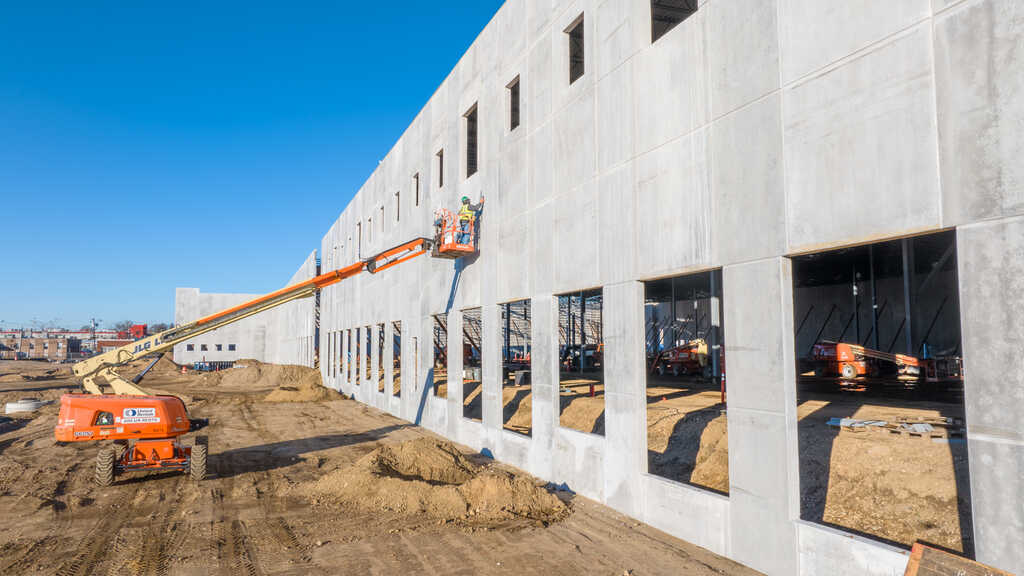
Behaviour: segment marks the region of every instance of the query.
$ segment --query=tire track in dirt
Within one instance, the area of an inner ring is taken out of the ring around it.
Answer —
[[[141,488],[136,487],[120,495],[115,502],[108,505],[107,509],[86,536],[79,540],[78,551],[75,555],[60,565],[56,572],[57,576],[87,576],[93,573],[98,564],[102,562],[113,549],[112,543],[123,526],[134,516],[135,500]]]
[[[168,554],[176,550],[182,543],[187,536],[188,529],[181,529],[181,521],[175,518],[179,513],[186,482],[183,477],[177,479],[171,488],[172,492],[170,500],[165,503],[163,492],[160,497],[162,510],[153,521],[149,522],[141,544],[142,551],[139,555],[139,569],[136,573],[148,576],[162,576],[168,572]]]
[[[262,575],[248,535],[248,528],[244,522],[236,518],[235,519],[222,521],[217,526],[216,534],[219,553],[219,573],[226,575],[244,574],[248,576],[258,576]]]
[[[64,469],[59,479],[55,482],[52,497],[44,500],[44,504],[50,504],[52,519],[45,534],[22,548],[20,554],[5,548],[0,556],[0,574],[14,573],[16,568],[26,569],[37,561],[53,551],[59,541],[59,537],[66,534],[72,523],[72,516],[67,502],[62,498],[66,492],[68,485],[73,481],[72,477],[81,463],[76,461]]]

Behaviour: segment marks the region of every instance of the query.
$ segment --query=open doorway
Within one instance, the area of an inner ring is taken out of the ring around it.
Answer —
[[[463,405],[463,417],[482,422],[482,372],[481,324],[482,318],[481,307],[462,310],[462,317]]]
[[[560,426],[584,432],[603,435],[605,427],[603,313],[603,291],[598,288],[558,296],[559,368]]]
[[[392,374],[392,395],[399,398],[401,394],[402,347],[402,325],[401,321],[394,321],[392,324],[392,362],[393,367]]]
[[[530,299],[501,304],[502,354],[502,415],[503,429],[530,436],[532,431],[532,398],[531,357],[532,345],[531,340],[532,320]]]
[[[378,383],[378,391],[384,394],[386,387],[385,378],[384,359],[385,325],[381,323],[377,325],[377,349],[376,353],[378,374],[377,373]]]
[[[721,269],[645,282],[645,354],[647,362],[646,392],[647,422],[647,465],[649,473],[724,494],[729,491],[728,442],[724,369],[725,358],[722,313],[722,278]]]
[[[447,363],[447,348],[448,344],[447,323],[447,314],[438,314],[433,316],[432,336],[433,344],[433,356],[432,385],[434,396],[441,398],[447,398]]]
[[[904,547],[919,539],[973,556],[971,510],[963,391],[961,339],[955,231],[932,234],[827,251],[793,258],[794,321],[797,379],[797,406],[801,491],[801,517]]]

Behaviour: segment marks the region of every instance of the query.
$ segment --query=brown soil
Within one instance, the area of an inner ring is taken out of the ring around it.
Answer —
[[[650,376],[648,381],[647,403],[648,471],[659,476],[709,489],[724,494],[729,493],[727,419],[721,399],[720,390],[696,380],[691,381],[675,378]]]
[[[447,370],[443,367],[439,367],[435,366],[433,374],[433,387],[435,396],[441,398],[447,398]]]
[[[959,551],[968,545],[971,532],[966,445],[961,443],[940,442],[880,431],[853,432],[828,426],[826,421],[831,417],[892,421],[943,416],[963,419],[963,407],[951,403],[857,395],[819,394],[802,401],[798,408],[800,449],[802,515],[807,519],[826,523],[909,546],[918,539]]]
[[[962,552],[971,535],[966,445],[876,432],[841,432],[826,424],[830,417],[894,421],[942,416],[963,419],[963,404],[855,394],[820,394],[813,399],[806,399],[798,406],[802,517],[908,547],[918,539]],[[653,474],[727,494],[729,490],[728,431],[719,388],[692,380],[650,377],[648,395],[648,471]],[[596,384],[596,398],[589,397],[589,381],[565,380],[561,384],[569,390],[561,393],[561,425],[586,432],[603,433],[603,385]]]
[[[599,375],[581,379],[579,375],[562,373],[560,384],[560,417],[559,422],[562,427],[569,428],[583,432],[604,435],[604,412],[605,408],[604,387]],[[594,389],[594,396],[590,396],[590,388],[593,383]]]
[[[457,522],[478,527],[499,525],[508,528],[513,521],[530,521],[543,525],[564,518],[570,510],[563,502],[531,478],[488,461],[485,465],[476,464],[454,445],[446,440],[425,437],[394,445],[383,446],[366,455],[352,466],[329,473],[314,482],[306,489],[315,503],[342,503],[372,511],[383,510],[426,515],[444,522]]]
[[[493,574],[645,574],[748,575],[750,570],[646,526],[579,496],[558,503],[529,476],[441,443],[424,430],[350,400],[270,403],[261,400],[281,383],[229,382],[237,376],[206,377],[169,371],[143,380],[143,385],[186,396],[191,415],[211,420],[200,433],[210,438],[209,476],[199,484],[176,472],[126,474],[104,489],[91,482],[99,442],[56,445],[53,436],[57,407],[54,403],[31,415],[0,421],[0,517],[17,520],[0,523],[0,574],[397,574]],[[345,487],[311,502],[313,487],[326,478],[357,477],[365,473],[401,489],[380,491],[396,504],[406,492],[423,495],[428,506],[387,509],[345,499]],[[30,396],[54,401],[78,385],[67,377],[48,380],[0,383],[0,403]],[[466,502],[466,519],[438,505],[436,493],[455,493]],[[0,373],[20,373],[21,363],[0,363]],[[380,473],[390,470],[411,474],[409,479]],[[456,483],[431,485],[425,478],[439,478]],[[572,510],[557,514],[558,504]]]
[[[528,385],[518,386],[509,385],[502,388],[503,424],[505,429],[522,434],[530,435],[532,430],[532,386]]]

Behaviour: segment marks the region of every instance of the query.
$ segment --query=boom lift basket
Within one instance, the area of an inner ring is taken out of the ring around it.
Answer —
[[[461,227],[456,214],[446,209],[439,209],[435,212],[436,240],[432,256],[449,259],[455,259],[476,253],[476,222],[475,218],[465,223],[465,229]]]

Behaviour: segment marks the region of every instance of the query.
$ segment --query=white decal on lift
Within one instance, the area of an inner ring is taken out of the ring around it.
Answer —
[[[160,418],[156,416],[156,409],[151,406],[146,408],[124,408],[123,415],[120,420],[121,423],[126,424],[157,423],[160,422]]]

